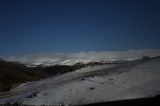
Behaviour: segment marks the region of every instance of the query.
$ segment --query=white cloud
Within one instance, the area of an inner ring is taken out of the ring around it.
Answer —
[[[95,51],[88,52],[70,53],[71,54],[59,53],[47,54],[47,53],[32,55],[18,56],[4,57],[4,59],[11,61],[16,61],[27,64],[61,64],[66,62],[67,60],[68,64],[72,64],[76,62],[85,62],[94,61],[98,61],[102,60],[109,61],[120,59],[132,59],[141,58],[143,56],[152,56],[150,57],[159,56],[160,54],[160,49],[149,49],[147,50],[137,50],[119,51],[110,51],[94,52]]]

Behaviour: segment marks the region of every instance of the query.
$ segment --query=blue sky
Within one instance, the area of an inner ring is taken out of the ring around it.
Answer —
[[[1,0],[0,3],[0,56],[27,54],[43,53],[62,52],[69,52],[92,51],[111,51],[134,49],[160,49],[160,4],[159,0]]]

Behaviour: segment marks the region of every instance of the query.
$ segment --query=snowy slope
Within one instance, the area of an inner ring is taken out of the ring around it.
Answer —
[[[104,66],[90,67],[79,70],[61,75],[58,76],[53,78],[49,78],[41,81],[32,82],[24,84],[23,84],[17,88],[12,90],[8,95],[10,95],[11,94],[15,96],[1,99],[0,100],[1,104],[6,102],[9,101],[11,102],[16,101],[20,102],[24,104],[33,105],[44,105],[42,104],[51,105],[56,105],[63,104],[67,105],[69,104],[73,105],[91,103],[106,101],[110,101],[126,99],[146,97],[154,96],[158,94],[160,94],[160,59],[155,59],[153,60],[149,60],[145,62],[144,61],[140,62],[133,62],[126,64],[122,64],[122,66]],[[32,97],[28,97],[29,93],[33,93],[35,92],[38,94]],[[21,96],[19,92],[26,91],[27,91],[28,88],[29,92],[22,93]],[[1,93],[0,95],[0,99],[2,97]]]
[[[24,100],[22,103],[26,104],[37,105],[47,104],[50,105],[56,105],[63,104],[67,105],[69,104],[74,105],[90,103],[119,100],[146,97],[154,96],[158,94],[160,94],[160,82],[159,84],[160,78],[160,60],[155,60],[150,62],[138,65],[134,67],[124,68],[117,69],[116,71],[125,71],[127,72],[117,73],[113,73],[109,75],[105,75],[99,76],[89,77],[82,80],[75,80],[61,85],[57,87],[48,88],[47,90],[42,90],[38,95],[38,96],[33,98]]]

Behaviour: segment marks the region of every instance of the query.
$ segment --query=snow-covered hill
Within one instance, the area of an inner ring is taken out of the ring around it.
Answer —
[[[51,78],[46,79],[39,81],[27,83],[23,84],[7,93],[0,94],[0,104],[8,102],[14,103],[15,102],[20,102],[24,104],[33,105],[58,105],[62,104],[69,105],[75,105],[91,103],[109,101],[113,101],[117,100],[128,99],[148,97],[155,96],[160,94],[160,58],[155,58],[155,59],[139,61],[135,61],[127,63],[115,65],[105,65],[101,66],[89,67],[71,72]]]

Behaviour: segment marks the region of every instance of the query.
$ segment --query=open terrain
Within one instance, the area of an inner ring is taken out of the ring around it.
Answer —
[[[101,102],[107,101],[111,101],[127,99],[140,98],[149,97],[153,97],[160,94],[160,83],[159,85],[160,77],[160,58],[158,57],[150,59],[146,58],[141,60],[126,62],[119,64],[104,64],[106,65],[88,67],[77,70],[53,77],[54,76],[38,81],[34,81],[22,84],[15,88],[7,92],[0,93],[0,104],[10,103],[11,104],[16,102],[29,105],[58,105],[62,104],[69,105],[76,105]]]
[[[27,67],[29,66],[16,62],[12,62],[8,61],[0,60],[0,92],[8,91],[9,90],[21,84],[22,83],[33,81],[36,81],[42,79],[47,78],[51,76],[55,76],[61,74],[69,72],[82,68],[89,66],[99,65],[103,65],[103,63],[97,62],[90,62],[86,64],[81,63],[77,63],[73,65],[70,66],[66,65],[60,65],[42,66],[40,65],[32,67]]]

